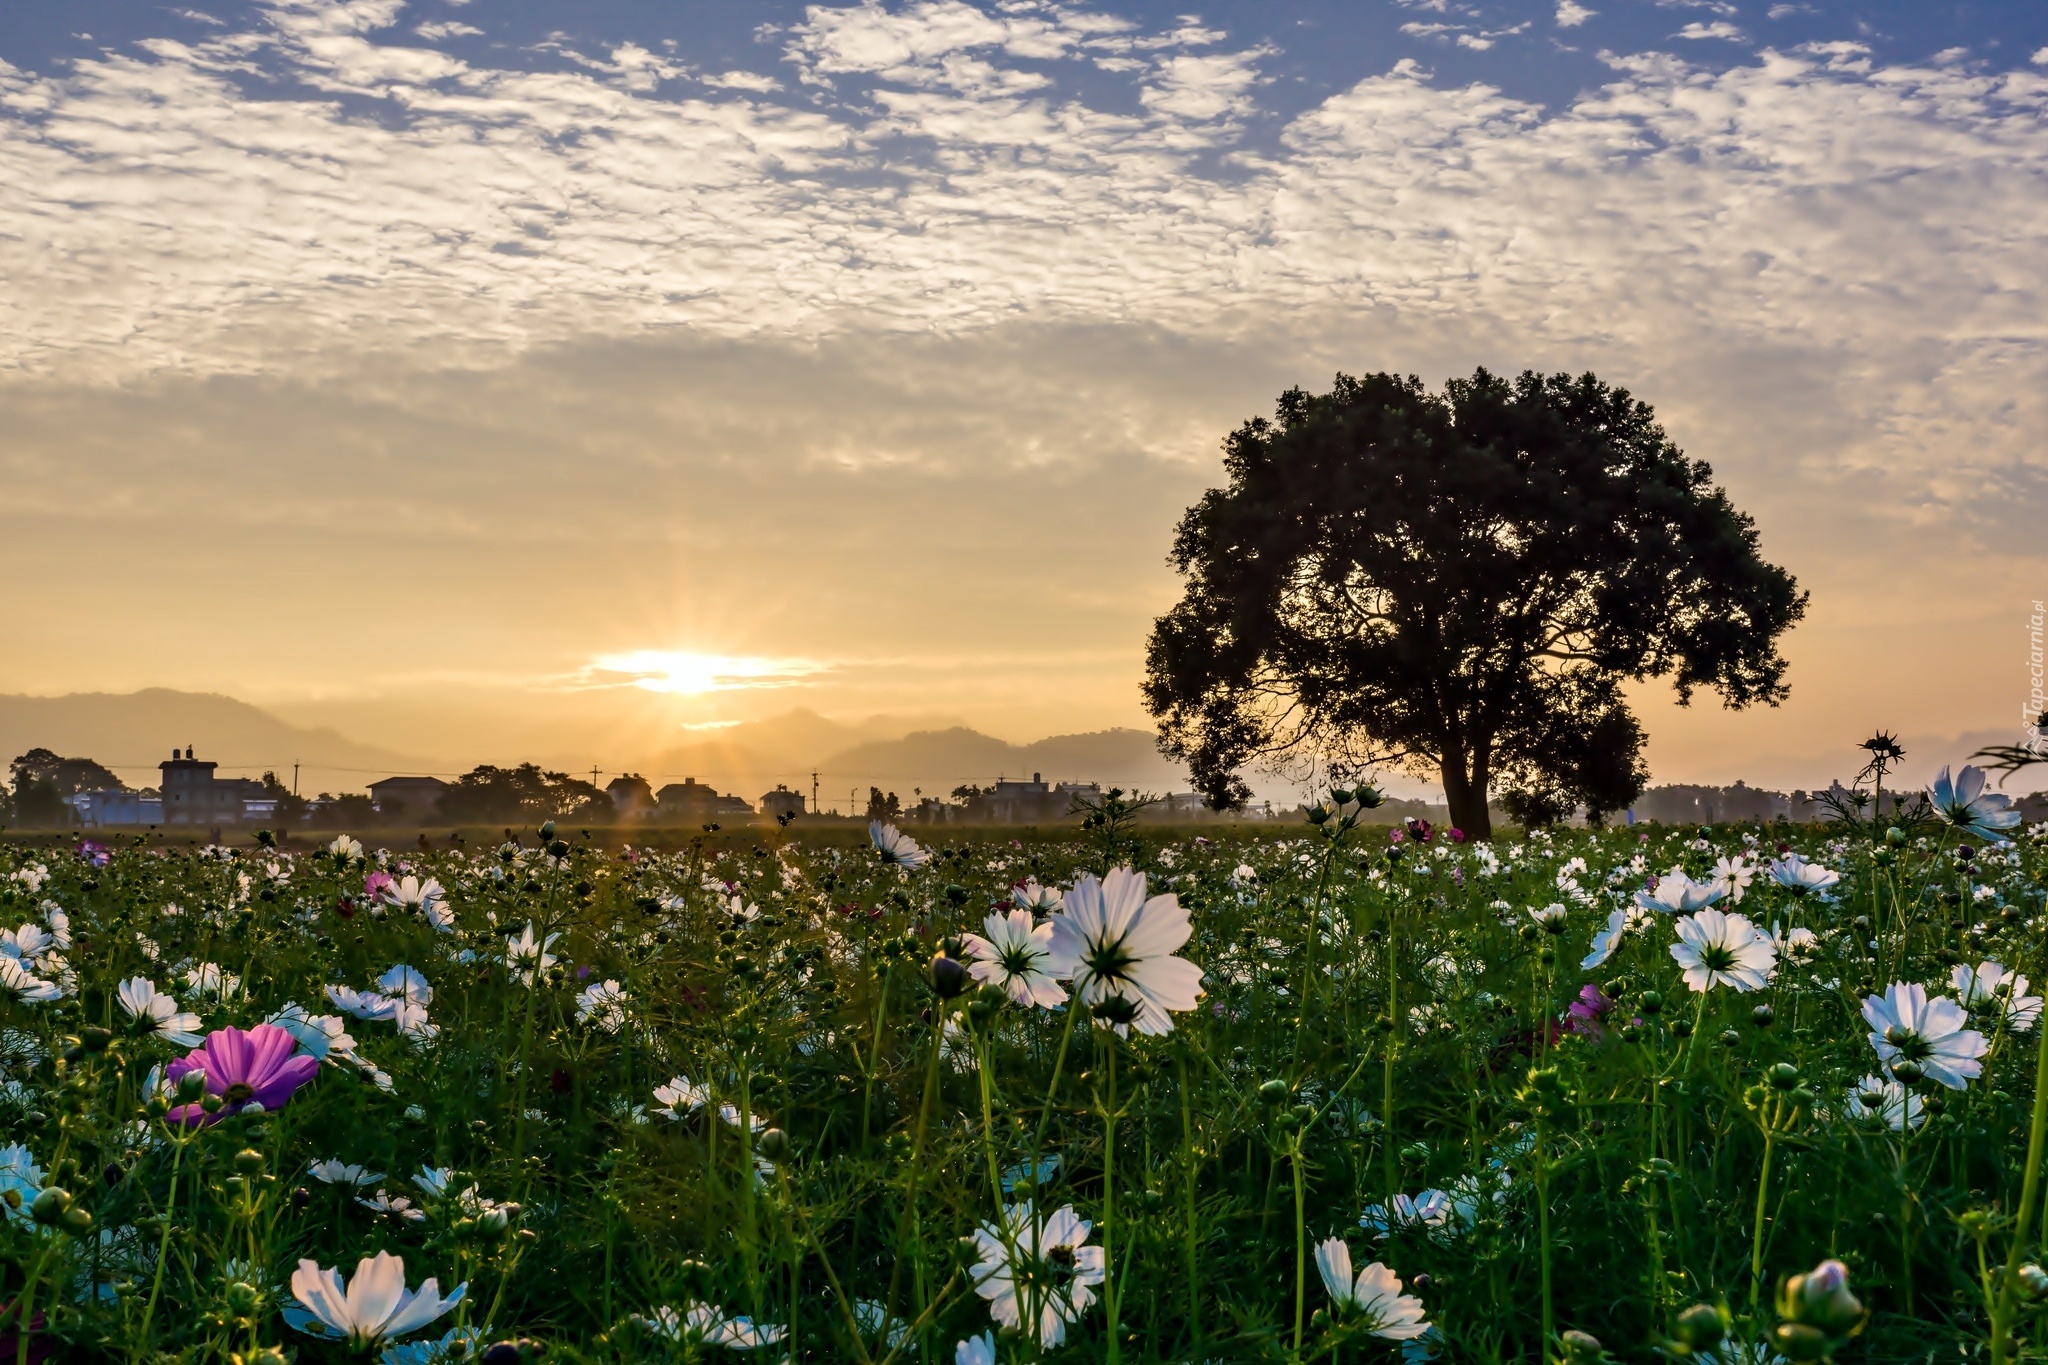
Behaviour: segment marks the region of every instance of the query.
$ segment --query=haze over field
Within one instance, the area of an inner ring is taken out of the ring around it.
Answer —
[[[689,774],[722,743],[735,767],[808,766],[916,731],[966,727],[1007,744],[1149,726],[1136,696],[1146,627],[1178,592],[1164,559],[1175,518],[1219,476],[1219,440],[1291,384],[1325,388],[1333,372],[1591,369],[1654,404],[1679,445],[1707,460],[1814,602],[1787,642],[1792,698],[1775,712],[1678,711],[1661,683],[1639,693],[1654,780],[1825,784],[1874,726],[1905,731],[1914,764],[2018,737],[2033,599],[2048,595],[2042,431],[2048,424],[2048,12],[2036,5],[1613,3],[964,4],[654,6],[305,0],[164,7],[89,0],[0,20],[0,568],[15,585],[0,691],[47,696],[160,687],[233,696],[323,738],[334,770],[540,760]],[[841,727],[771,753],[759,723],[801,710]],[[1007,764],[1025,751],[964,740],[918,764]],[[259,762],[289,762],[314,740],[271,732]]]

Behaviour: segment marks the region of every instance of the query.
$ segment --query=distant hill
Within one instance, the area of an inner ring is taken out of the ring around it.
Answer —
[[[1041,772],[1047,781],[1091,781],[1149,791],[1188,790],[1186,772],[1159,754],[1151,733],[1127,728],[1058,736],[1019,746],[960,725],[868,738],[861,733],[891,728],[887,717],[846,727],[806,712],[733,727],[701,742],[661,753],[645,775],[657,785],[689,775],[752,800],[779,782],[808,795],[815,770],[824,806],[843,805],[856,788],[863,802],[868,785],[895,791],[907,801],[918,787],[927,795],[944,795],[963,784],[986,785],[999,777],[1026,778]]]
[[[36,746],[97,760],[136,787],[156,784],[159,764],[174,747],[193,746],[197,757],[219,762],[222,776],[257,776],[269,768],[289,783],[293,763],[301,764],[301,791],[358,790],[377,777],[426,769],[422,760],[351,740],[331,729],[292,726],[259,708],[223,695],[149,689],[125,694],[87,693],[50,697],[0,695],[0,765]]]

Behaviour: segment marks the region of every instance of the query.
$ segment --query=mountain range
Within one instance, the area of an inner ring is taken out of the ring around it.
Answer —
[[[907,804],[920,792],[942,796],[958,785],[1043,774],[1046,781],[1089,781],[1157,792],[1188,789],[1186,772],[1160,755],[1149,732],[1125,728],[1056,736],[1020,746],[956,724],[917,729],[918,722],[882,717],[844,723],[805,709],[739,724],[645,755],[613,755],[613,761],[659,785],[692,777],[752,800],[779,782],[809,795],[814,773],[824,807],[864,804],[869,785],[896,792]],[[219,763],[222,776],[276,772],[289,783],[296,765],[303,792],[360,790],[379,777],[407,772],[452,776],[484,761],[510,766],[528,754],[419,754],[357,741],[330,727],[293,724],[264,709],[224,695],[150,689],[124,694],[86,693],[52,697],[0,695],[0,757],[9,758],[36,747],[99,760],[134,786],[155,785],[158,765],[177,746]]]

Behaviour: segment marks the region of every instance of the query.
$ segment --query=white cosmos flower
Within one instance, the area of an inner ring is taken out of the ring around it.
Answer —
[[[196,1047],[204,1040],[199,1032],[202,1022],[198,1015],[181,1010],[174,998],[159,991],[149,979],[137,975],[117,986],[117,999],[124,1012],[148,1034],[182,1047]]]
[[[1101,882],[1085,874],[1064,897],[1064,908],[1053,917],[1052,952],[1060,963],[1072,963],[1071,978],[1081,1004],[1091,1006],[1116,995],[1138,1008],[1133,1024],[1141,1034],[1162,1035],[1172,1030],[1171,1012],[1192,1010],[1200,999],[1203,974],[1194,964],[1172,955],[1192,934],[1188,914],[1173,894],[1147,898],[1145,874],[1117,867]]]
[[[929,862],[931,854],[895,827],[877,821],[870,824],[870,838],[884,864],[897,866],[912,870],[920,869]]]
[[[615,1034],[622,1028],[626,1020],[627,995],[619,981],[608,979],[584,988],[576,997],[576,1016],[579,1022],[591,1023],[605,1032]]]
[[[202,962],[184,972],[184,979],[189,989],[198,995],[214,997],[225,1000],[238,994],[242,982],[238,976],[226,972],[216,964],[209,962]]]
[[[24,1003],[44,1003],[62,998],[65,993],[58,985],[33,974],[17,959],[10,955],[0,954],[0,987],[11,992]]]
[[[400,1000],[380,993],[359,991],[351,987],[330,984],[325,989],[326,997],[339,1009],[353,1017],[369,1022],[389,1021],[397,1016]]]
[[[322,1061],[360,1061],[355,1052],[355,1042],[340,1017],[332,1015],[311,1016],[294,1001],[264,1022],[283,1029],[295,1036],[302,1051]]]
[[[1654,890],[1635,892],[1634,903],[1645,910],[1664,913],[1687,913],[1711,906],[1726,894],[1726,889],[1711,882],[1703,883],[1693,881],[1681,868],[1675,867],[1659,880]]]
[[[1700,994],[1724,984],[1741,993],[1764,988],[1775,971],[1776,950],[1745,916],[1704,909],[1680,919],[1674,926],[1679,939],[1670,946],[1670,954],[1679,965],[1688,988]]]
[[[653,1096],[661,1105],[654,1112],[672,1120],[678,1120],[696,1112],[710,1102],[711,1096],[708,1088],[694,1083],[686,1076],[677,1076],[669,1082],[654,1089]]]
[[[1018,908],[1031,912],[1035,917],[1049,914],[1059,909],[1062,903],[1062,894],[1059,890],[1041,885],[1036,878],[1026,880],[1023,885],[1012,889],[1012,901]]]
[[[1906,1060],[1916,1063],[1928,1077],[1951,1089],[1960,1090],[1981,1073],[1981,1060],[1989,1045],[1981,1033],[1967,1028],[1967,1014],[1958,1002],[1944,997],[1929,998],[1924,986],[1916,983],[1892,983],[1883,995],[1866,997],[1861,1014],[1873,1030],[1867,1037],[1887,1070]]]
[[[1412,1197],[1400,1192],[1393,1197],[1391,1215],[1386,1205],[1376,1204],[1368,1206],[1359,1220],[1361,1226],[1382,1239],[1392,1231],[1411,1226],[1427,1228],[1443,1227],[1451,1220],[1454,1210],[1452,1197],[1444,1190],[1427,1189]]]
[[[552,932],[542,940],[536,938],[533,925],[529,920],[518,937],[507,936],[506,964],[523,984],[530,986],[536,982],[540,973],[555,965],[558,960],[550,950],[561,934]]]
[[[2022,813],[2014,808],[2011,797],[1985,790],[1986,773],[1974,765],[1965,765],[1952,781],[1948,767],[1944,766],[1936,777],[1931,794],[1936,812],[1955,828],[1988,841],[2001,839],[2022,821]]]
[[[1402,1283],[1392,1270],[1376,1261],[1354,1275],[1348,1245],[1339,1238],[1329,1238],[1316,1248],[1316,1262],[1339,1318],[1354,1317],[1366,1325],[1364,1329],[1384,1339],[1402,1341],[1418,1338],[1430,1329],[1420,1299],[1402,1293]]]
[[[358,1196],[354,1202],[376,1213],[382,1214],[407,1222],[425,1222],[426,1215],[424,1211],[414,1206],[411,1198],[403,1196],[391,1196],[384,1188],[380,1188],[370,1197]]]
[[[31,965],[56,948],[55,937],[42,926],[34,923],[25,923],[17,929],[0,930],[0,953]]]
[[[363,854],[363,846],[352,837],[344,834],[336,837],[326,848],[329,853],[339,859],[347,859],[351,860],[361,858]]]
[[[1003,913],[990,913],[983,924],[987,934],[964,934],[965,951],[971,956],[970,973],[977,981],[998,985],[1020,1006],[1038,1005],[1050,1008],[1065,1002],[1067,995],[1057,979],[1072,972],[1074,964],[1056,957],[1053,947],[1055,932],[1053,924],[1036,925],[1031,911],[1020,908]]]
[[[1778,922],[1774,920],[1771,931],[1771,938],[1775,949],[1781,957],[1791,962],[1803,964],[1811,961],[1818,953],[1821,941],[1813,931],[1802,926],[1784,930]]]
[[[344,1338],[353,1345],[362,1346],[400,1337],[437,1320],[463,1298],[467,1285],[459,1286],[444,1299],[439,1293],[437,1280],[430,1276],[416,1292],[406,1289],[403,1259],[380,1251],[375,1257],[362,1259],[345,1288],[338,1270],[323,1269],[310,1259],[301,1260],[291,1279],[292,1293],[302,1309],[285,1308],[286,1320],[300,1330],[316,1337]]]
[[[1869,1075],[1849,1091],[1846,1113],[1853,1119],[1883,1123],[1895,1133],[1909,1125],[1917,1129],[1924,1121],[1924,1103],[1920,1096],[1910,1092],[1895,1078]]]
[[[383,994],[394,997],[422,1006],[430,1005],[433,999],[433,991],[426,979],[417,969],[405,964],[398,964],[391,968],[378,979],[377,984]]]
[[[1794,851],[1769,864],[1769,870],[1774,881],[1780,886],[1799,894],[1825,891],[1839,882],[1840,874],[1807,860]]]
[[[979,1336],[965,1339],[956,1344],[954,1365],[996,1365],[997,1360],[995,1336],[993,1332],[985,1332]]]
[[[1730,904],[1739,904],[1755,875],[1757,867],[1738,856],[1732,859],[1725,856],[1718,858],[1708,884],[1721,887]]]
[[[777,1343],[786,1335],[786,1328],[765,1324],[757,1325],[745,1316],[730,1316],[708,1305],[687,1302],[682,1310],[666,1306],[655,1309],[646,1322],[656,1333],[669,1339],[695,1346],[714,1346],[737,1350],[751,1350]]]
[[[411,1180],[430,1199],[438,1200],[446,1196],[457,1174],[454,1168],[440,1168],[424,1167]]]
[[[1567,909],[1562,903],[1552,903],[1540,908],[1531,907],[1528,912],[1538,926],[1547,930],[1562,927],[1567,917]]]
[[[309,1163],[308,1174],[314,1178],[328,1184],[345,1184],[358,1187],[373,1184],[384,1178],[383,1172],[370,1172],[360,1165],[345,1163],[335,1158]]]
[[[0,1203],[0,1210],[8,1219],[21,1226],[29,1226],[32,1222],[31,1205],[41,1192],[44,1172],[36,1163],[29,1148],[18,1143],[0,1147],[0,1196],[10,1192],[19,1198],[14,1204]]]
[[[2007,1027],[2017,1032],[2029,1032],[2041,1015],[2043,999],[2026,994],[2030,984],[2027,977],[2011,971],[1995,961],[1986,960],[1974,969],[1960,963],[1952,969],[1952,984],[1962,1004],[1969,1008],[1983,1007],[1995,1017],[2002,1018]]]
[[[414,875],[409,874],[380,888],[381,898],[392,908],[418,912],[437,928],[446,931],[453,928],[452,915],[447,913],[443,904],[446,893],[438,880],[430,877],[423,881]]]
[[[1079,1218],[1071,1206],[1064,1206],[1040,1221],[1030,1200],[1005,1208],[1002,1227],[985,1222],[971,1234],[979,1257],[971,1272],[977,1294],[988,1301],[992,1317],[1001,1325],[1034,1336],[1042,1349],[1063,1344],[1066,1330],[1095,1300],[1094,1288],[1107,1278],[1103,1248],[1086,1244],[1092,1224]],[[1024,1312],[1035,1311],[1035,1324],[1022,1326]]]
[[[1651,921],[1650,913],[1634,907],[1620,907],[1611,912],[1603,928],[1595,933],[1591,943],[1591,950],[1581,962],[1582,970],[1593,970],[1605,964],[1628,934],[1635,932]]]

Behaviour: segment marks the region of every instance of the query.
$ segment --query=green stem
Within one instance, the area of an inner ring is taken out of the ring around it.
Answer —
[[[1303,1336],[1306,1290],[1307,1248],[1305,1218],[1305,1189],[1301,1161],[1301,1139],[1298,1131],[1290,1146],[1294,1202],[1295,1280],[1293,1335],[1293,1352],[1299,1358]]]
[[[175,1210],[176,1198],[183,1154],[190,1141],[189,1134],[181,1133],[176,1145],[167,1200],[161,1216],[163,1220],[151,1291],[136,1341],[136,1359],[140,1359],[143,1346],[149,1339],[149,1331],[154,1311],[160,1295],[171,1229],[171,1218]]]
[[[1774,1129],[1767,1126],[1764,1131],[1764,1149],[1754,1214],[1748,1303],[1750,1315],[1754,1318],[1758,1308],[1762,1278],[1763,1239],[1767,1197],[1776,1137]]]
[[[2012,1359],[2014,1322],[2016,1316],[2019,1266],[2039,1192],[2044,1139],[2048,1139],[2048,1026],[2041,1026],[2037,1054],[2035,1088],[2020,1205],[1992,1323],[1991,1343],[1992,1365],[2005,1365]]]
[[[1104,1161],[1104,1216],[1103,1237],[1105,1273],[1104,1299],[1107,1320],[1109,1365],[1117,1365],[1120,1360],[1121,1336],[1119,1322],[1121,1294],[1120,1274],[1114,1264],[1113,1243],[1115,1228],[1116,1104],[1116,1038],[1111,1034],[1106,1048],[1107,1102],[1104,1112],[1105,1132]]]

